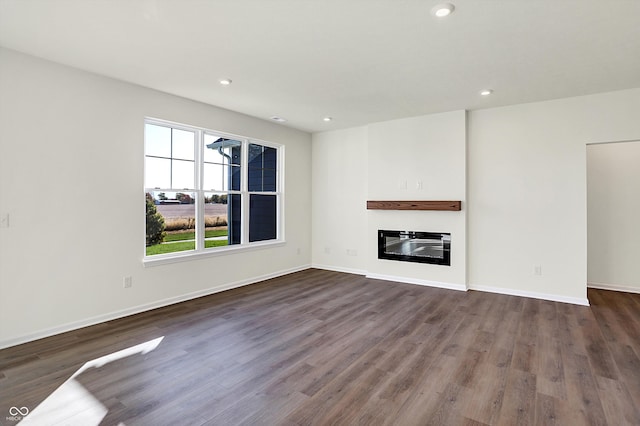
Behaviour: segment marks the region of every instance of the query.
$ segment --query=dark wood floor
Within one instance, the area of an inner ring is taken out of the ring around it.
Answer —
[[[414,425],[583,425],[640,425],[640,295],[589,289],[590,307],[470,291],[466,293],[369,279],[359,276],[313,269],[18,346],[0,351],[0,424],[14,424],[4,420],[11,407],[28,407],[34,419],[45,419],[42,423],[123,425],[309,425],[313,424]],[[162,337],[156,349],[135,346]],[[116,360],[101,358],[112,353]],[[90,422],[92,412],[99,420]]]

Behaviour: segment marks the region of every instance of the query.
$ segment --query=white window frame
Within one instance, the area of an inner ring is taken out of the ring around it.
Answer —
[[[145,173],[143,173],[143,195],[151,191],[156,192],[160,191],[171,192],[181,191],[195,194],[196,240],[194,250],[146,256],[146,221],[144,217],[143,258],[144,267],[179,262],[201,258],[225,255],[284,245],[285,241],[284,234],[284,145],[249,137],[232,134],[225,132],[177,123],[165,120],[146,117],[144,121],[144,127],[148,124],[193,132],[195,133],[195,164],[194,179],[196,188],[192,189],[174,188],[149,188],[144,185]],[[205,134],[241,141],[241,168],[240,190],[227,190],[226,194],[239,194],[241,198],[241,244],[204,248],[204,223],[205,219],[204,198],[206,193],[219,193],[224,191],[203,188],[203,166],[204,138]],[[276,191],[263,191],[257,192],[248,190],[248,149],[250,143],[277,149]],[[249,242],[249,218],[250,198],[251,194],[276,195],[276,239],[253,242]],[[145,149],[143,161],[146,161],[146,140]]]

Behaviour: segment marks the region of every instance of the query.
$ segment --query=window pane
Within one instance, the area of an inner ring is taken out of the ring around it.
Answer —
[[[262,169],[249,169],[248,174],[248,191],[262,191],[263,187],[262,185],[263,181],[262,176]]]
[[[195,160],[194,153],[195,132],[173,129],[173,136],[172,157],[175,158],[187,160]]]
[[[234,203],[238,203],[237,209],[239,214],[239,206],[240,198],[231,198],[225,193],[205,193],[205,248],[211,248],[240,243],[240,237],[239,229],[234,232],[233,223],[229,225],[229,218],[233,218]],[[236,234],[237,238],[233,239]]]
[[[214,136],[209,134],[204,134],[204,147],[203,160],[206,162],[217,163],[222,164],[225,158],[219,153],[218,148],[220,144],[215,142],[220,138],[218,136]]]
[[[151,157],[145,157],[145,188],[170,188],[171,186],[170,178],[171,174],[171,160]]]
[[[249,155],[248,186],[249,191],[277,191],[276,178],[277,154],[277,149],[254,144],[249,144]]]
[[[226,166],[219,164],[215,164],[205,163],[203,167],[203,188],[209,190],[216,190],[220,191],[224,190],[224,178]]]
[[[228,184],[230,190],[238,191],[242,188],[240,188],[241,174],[241,170],[240,166],[231,166],[229,171],[230,175],[228,177],[229,181],[227,182],[227,186]]]
[[[275,192],[276,190],[276,170],[274,169],[264,169],[263,172],[263,191],[271,191]]]
[[[277,149],[264,146],[256,144],[249,144],[249,168],[276,168],[277,162]]]
[[[213,135],[207,134],[206,133],[204,143],[204,153],[203,157],[205,162],[209,162],[223,164],[230,164],[240,165],[241,153],[241,142]]]
[[[277,239],[277,197],[274,195],[264,195],[250,194],[249,223],[249,242]]]
[[[228,197],[229,202],[228,213],[230,218],[228,220],[230,240],[230,244],[240,244],[241,242],[242,223],[241,218],[241,195],[237,194],[233,194]]]
[[[219,164],[205,163],[203,167],[203,189],[215,190],[217,191],[240,190],[240,167],[238,166],[223,165]]]
[[[270,191],[276,192],[276,171],[272,169],[249,169],[248,174],[249,181],[248,182],[248,190],[253,192]]]
[[[145,124],[145,154],[153,156],[167,157],[167,158],[171,156],[171,128],[149,124]]]
[[[231,164],[238,166],[240,166],[241,162],[241,141],[229,141],[234,143],[232,143],[225,149],[225,153],[226,153],[231,157],[230,160]]]
[[[263,147],[263,166],[264,168],[275,169],[277,164],[277,150],[274,148],[267,147]]]
[[[262,156],[263,146],[255,144],[249,144],[248,154],[249,156],[248,161],[249,167],[261,168],[262,164]]]
[[[147,243],[146,252],[148,256],[160,254],[179,252],[195,249],[195,193],[191,192],[181,193],[168,193],[157,191],[153,191],[147,195]]]
[[[180,189],[186,188],[191,189],[195,188],[194,181],[194,162],[192,161],[172,160],[172,184],[171,188]]]

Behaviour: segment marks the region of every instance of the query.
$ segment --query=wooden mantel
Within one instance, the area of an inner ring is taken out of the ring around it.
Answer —
[[[461,201],[367,201],[367,209],[372,210],[427,210],[450,211],[461,211]]]

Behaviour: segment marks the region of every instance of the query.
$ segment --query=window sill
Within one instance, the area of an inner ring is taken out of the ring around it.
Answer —
[[[142,260],[144,267],[150,267],[201,259],[204,258],[222,256],[247,252],[263,249],[284,246],[286,242],[283,240],[276,240],[272,241],[251,243],[247,245],[228,246],[228,247],[212,249],[197,252],[195,251],[190,251],[145,257]]]

